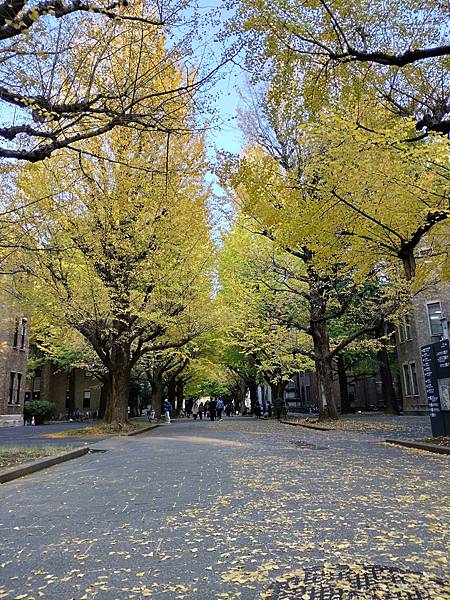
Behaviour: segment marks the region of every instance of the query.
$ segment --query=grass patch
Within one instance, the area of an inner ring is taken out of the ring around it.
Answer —
[[[18,447],[0,447],[0,470],[17,466],[21,464],[35,460],[39,458],[53,456],[72,449],[68,447],[45,446],[27,447]]]
[[[102,423],[89,427],[77,429],[71,429],[66,431],[48,434],[48,437],[55,438],[78,437],[86,436],[87,437],[115,435],[125,435],[129,433],[149,426],[151,424],[147,422],[130,422],[120,427],[119,426]]]

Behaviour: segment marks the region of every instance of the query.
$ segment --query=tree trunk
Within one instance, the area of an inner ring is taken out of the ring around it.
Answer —
[[[275,415],[278,419],[287,417],[287,409],[286,405],[284,401],[283,394],[285,385],[281,382],[276,383],[270,383],[271,392],[272,400],[272,404],[274,409]]]
[[[160,373],[156,372],[151,380],[151,404],[154,411],[157,419],[161,418],[163,395],[163,386],[162,377]]]
[[[399,416],[400,412],[395,395],[395,390],[394,390],[392,373],[390,368],[388,351],[386,345],[383,343],[382,347],[377,352],[377,357],[379,364],[379,368],[382,386],[382,392],[385,404],[385,413]]]
[[[341,410],[341,414],[346,414],[351,413],[351,409],[348,391],[348,381],[345,367],[345,363],[343,355],[339,354],[337,358],[338,375],[339,383],[340,394]]]
[[[100,394],[100,401],[98,413],[98,419],[104,419],[108,402],[108,399],[110,384],[109,385],[110,375],[107,375],[103,381]]]
[[[137,389],[135,386],[132,386],[129,403],[130,409],[130,416],[132,417],[136,417],[140,416],[139,399],[139,397]]]
[[[114,425],[122,425],[128,422],[128,406],[130,386],[130,353],[127,345],[113,347],[111,351],[111,366],[110,373],[111,377],[110,386],[110,390],[104,418],[105,422]]]
[[[415,278],[416,270],[416,261],[414,255],[414,251],[407,250],[409,251],[399,252],[399,256],[402,261],[403,266],[406,280],[409,281],[413,280]]]
[[[174,379],[170,379],[167,384],[167,397],[172,406],[173,410],[176,415],[178,415],[178,408],[176,400],[176,383]]]
[[[312,321],[310,329],[314,345],[314,359],[318,386],[319,404],[319,421],[330,419],[335,420],[339,418],[333,393],[332,380],[333,382],[332,365],[332,360],[330,356],[329,338],[325,323],[326,322],[322,321]]]
[[[184,400],[184,385],[182,380],[178,379],[176,383],[176,387],[177,407],[177,413],[178,415],[183,408]]]
[[[75,404],[75,383],[76,375],[75,368],[72,368],[68,375],[68,399],[67,412],[70,417],[74,412],[76,407]]]
[[[253,380],[248,383],[249,390],[250,394],[251,409],[251,413],[254,413],[254,409],[258,398],[257,387],[257,382]]]

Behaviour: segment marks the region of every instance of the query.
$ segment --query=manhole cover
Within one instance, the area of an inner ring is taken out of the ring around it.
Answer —
[[[325,450],[328,448],[318,446],[314,444],[303,441],[293,440],[290,442],[297,447],[299,448],[306,449],[321,450]]]
[[[267,592],[266,598],[272,600],[394,600],[443,600],[450,597],[450,584],[428,574],[403,571],[395,568],[373,565],[354,565],[352,566],[335,566],[328,568],[299,570],[279,577],[273,585]]]

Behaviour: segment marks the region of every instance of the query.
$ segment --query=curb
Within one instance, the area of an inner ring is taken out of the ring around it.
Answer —
[[[336,430],[332,428],[328,428],[316,425],[300,423],[299,422],[281,421],[280,422],[280,423],[293,426],[298,426],[310,429],[322,431],[334,431]]]
[[[11,468],[0,472],[0,483],[4,483],[21,477],[60,463],[85,455],[89,452],[89,447],[83,447],[57,455],[40,459]]]
[[[159,427],[159,424],[154,424],[128,433],[125,435],[130,436],[135,436],[144,433],[153,429]]]
[[[450,447],[428,444],[417,442],[411,442],[398,440],[386,439],[385,442],[394,445],[402,446],[408,448],[424,450],[429,452],[441,454],[450,455]]]

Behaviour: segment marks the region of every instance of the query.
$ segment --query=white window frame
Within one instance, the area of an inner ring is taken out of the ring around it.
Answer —
[[[405,397],[415,397],[419,396],[418,376],[417,371],[416,364],[413,360],[409,362],[404,362],[402,365],[403,380],[405,393]],[[413,377],[413,373],[412,366],[414,367],[415,377]]]
[[[411,321],[409,313],[401,317],[399,322],[397,326],[399,343],[404,343],[412,340],[412,332],[411,334],[412,328]]]
[[[437,337],[441,335],[442,335],[442,324],[441,327],[441,332],[436,334],[432,332],[431,326],[431,322],[429,310],[429,306],[433,304],[439,304],[440,310],[441,318],[443,317],[442,304],[440,300],[431,300],[433,301],[428,301],[425,303],[425,307],[427,319],[428,320],[429,332],[431,337]]]

